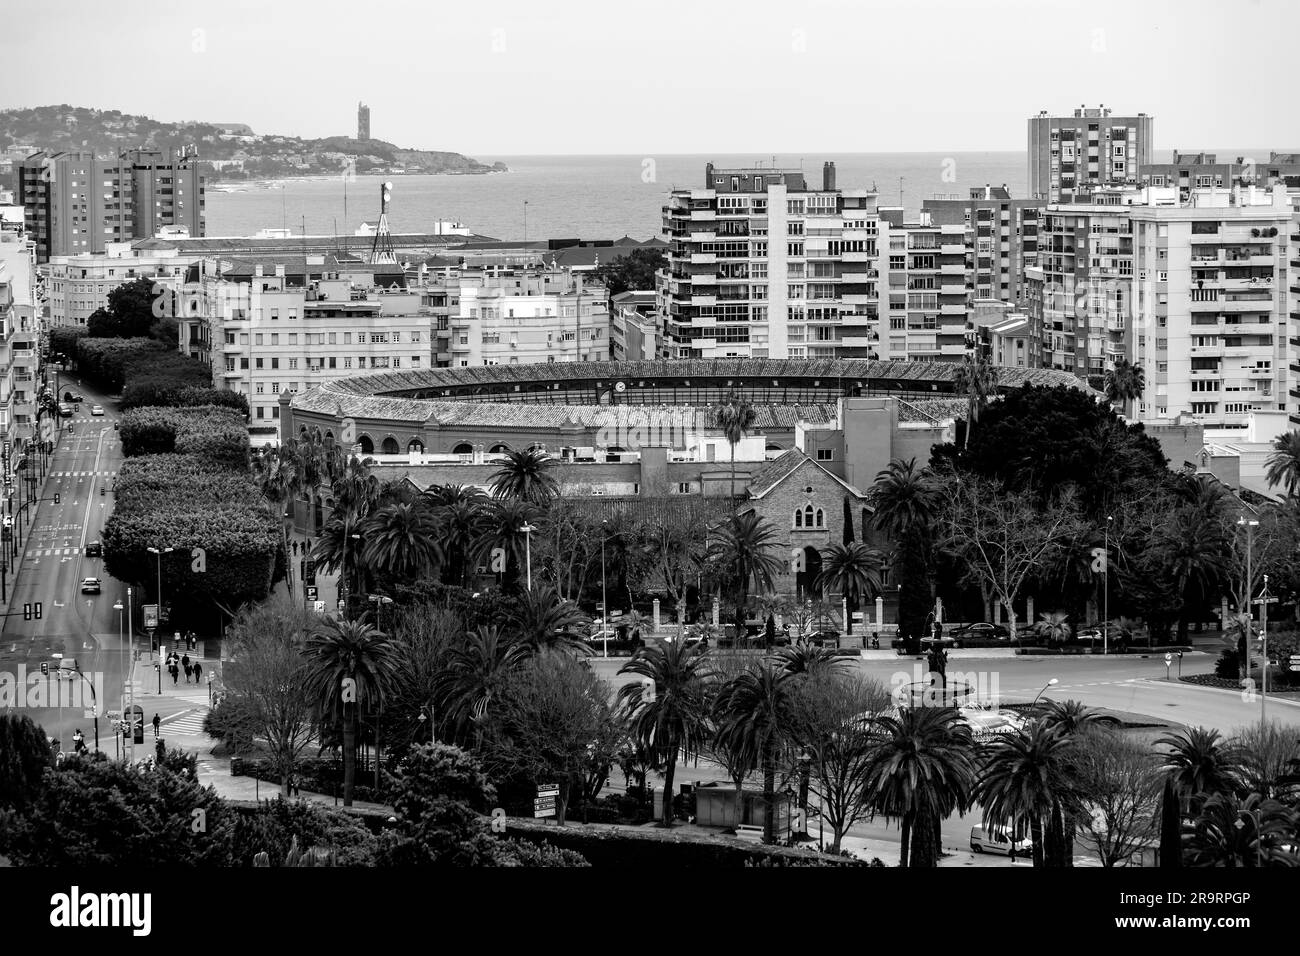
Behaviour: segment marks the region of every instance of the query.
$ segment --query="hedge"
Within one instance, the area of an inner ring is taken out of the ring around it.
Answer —
[[[165,361],[164,355],[171,354],[161,342],[147,338],[124,339],[91,337],[87,336],[77,340],[76,359],[80,372],[109,392],[116,392],[122,389],[130,370],[136,369],[142,364]]]
[[[87,330],[82,326],[55,326],[49,330],[49,349],[51,353],[67,356],[70,360],[76,358],[78,341],[86,336]]]
[[[151,376],[143,379],[133,379],[124,387],[121,406],[124,411],[142,407],[159,406],[177,407],[218,406],[231,408],[244,416],[248,416],[248,401],[243,395],[228,389],[215,388],[205,384],[183,384],[162,376]]]
[[[144,510],[167,503],[179,488],[184,491],[184,507],[193,510],[243,504],[258,506],[264,500],[247,476],[199,455],[159,454],[133,457],[123,461],[116,479],[115,498],[117,509],[125,511]]]
[[[233,469],[246,470],[249,460],[249,442],[247,428],[242,416],[233,409],[208,405],[186,408],[154,407],[138,408],[123,414],[119,430],[123,455],[129,457],[146,454],[198,454]]]

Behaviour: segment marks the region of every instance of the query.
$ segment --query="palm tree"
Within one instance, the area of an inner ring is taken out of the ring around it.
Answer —
[[[784,569],[784,563],[779,555],[780,545],[772,525],[751,510],[723,520],[710,538],[710,562],[727,574],[733,584],[736,596],[735,614],[737,643],[743,639],[745,631],[744,618],[751,587],[756,591],[767,592],[774,590],[774,578]]]
[[[1198,602],[1216,596],[1221,585],[1229,576],[1231,546],[1228,535],[1220,523],[1207,524],[1198,508],[1185,506],[1177,510],[1169,521],[1155,534],[1151,549],[1159,561],[1167,579],[1172,582],[1181,601],[1178,622],[1179,640],[1186,640],[1189,619]]]
[[[1128,415],[1129,403],[1141,397],[1144,390],[1144,370],[1142,366],[1130,363],[1127,359],[1121,359],[1115,362],[1114,367],[1106,372],[1104,386],[1106,397],[1114,405],[1121,405],[1122,414]]]
[[[1047,727],[1058,729],[1068,737],[1076,736],[1101,727],[1100,713],[1076,700],[1059,701],[1043,698],[1037,709],[1037,716]]]
[[[553,470],[558,462],[539,448],[505,452],[498,460],[502,467],[488,479],[493,497],[517,499],[544,508],[559,495],[559,486]]]
[[[437,527],[445,559],[442,572],[442,580],[446,583],[464,587],[468,586],[468,575],[474,563],[489,521],[486,496],[480,495],[476,498],[458,498],[446,504],[437,504],[432,496],[427,496]]]
[[[814,674],[830,669],[839,669],[849,663],[849,659],[838,655],[833,649],[814,646],[810,641],[796,640],[786,647],[778,648],[770,658],[774,665],[778,666],[785,672],[793,676],[802,676]]]
[[[886,561],[884,553],[861,542],[833,545],[822,551],[822,570],[814,583],[817,588],[841,592],[844,596],[850,612],[856,609],[863,600],[872,600],[881,591]],[[852,634],[852,613],[846,622],[846,633]]]
[[[1168,747],[1161,770],[1173,782],[1186,814],[1193,812],[1197,804],[1210,795],[1217,793],[1232,793],[1240,787],[1240,769],[1238,755],[1217,730],[1203,727],[1196,727],[1159,738],[1155,743],[1157,747]]]
[[[916,458],[907,460],[893,459],[877,475],[870,494],[875,509],[872,519],[873,527],[897,541],[915,537],[929,537],[942,507],[941,491],[928,469],[917,469]]]
[[[989,745],[975,799],[983,806],[985,818],[992,825],[1014,830],[1027,820],[1032,841],[1033,866],[1044,866],[1044,823],[1059,814],[1062,803],[1075,803],[1069,757],[1072,742],[1061,729],[1036,720],[1021,733],[999,737]]]
[[[881,716],[873,721],[881,736],[881,743],[868,762],[864,788],[875,811],[902,818],[901,866],[935,867],[940,848],[936,840],[938,825],[953,812],[969,808],[977,774],[973,756],[975,749],[970,729],[953,708],[941,707],[901,708],[897,717]]]
[[[381,507],[366,521],[363,532],[364,546],[361,559],[371,568],[403,580],[409,580],[427,572],[441,562],[442,555],[437,526],[426,505],[418,501],[410,504],[391,504]]]
[[[384,697],[397,686],[400,647],[386,635],[365,622],[331,619],[308,638],[303,652],[309,666],[307,685],[325,718],[334,723],[341,722],[344,778],[343,806],[351,806],[356,768],[357,732],[361,708],[365,705],[382,706]]]
[[[763,839],[768,844],[775,842],[775,787],[778,756],[789,740],[793,721],[792,672],[767,659],[754,663],[725,684],[714,703],[713,713],[717,726],[716,739],[732,753],[755,755],[763,776],[764,810]],[[739,804],[737,822],[741,822]]]
[[[1294,850],[1298,827],[1298,815],[1279,802],[1253,792],[1243,799],[1232,793],[1216,793],[1208,797],[1184,832],[1185,862],[1192,867],[1213,867],[1300,866],[1300,857]]]
[[[495,548],[503,549],[506,557],[505,570],[502,574],[501,583],[506,588],[517,586],[526,557],[526,536],[520,529],[535,522],[541,515],[540,509],[526,500],[508,499],[488,499],[475,509],[475,516],[466,531],[466,536],[476,532],[477,538],[470,553],[477,556],[473,559],[490,565],[490,561],[483,561]]]
[[[957,369],[954,384],[954,391],[967,397],[968,405],[967,427],[965,431],[963,447],[968,446],[970,435],[981,411],[991,397],[995,394],[998,382],[998,369],[981,356],[973,358],[968,357]]]
[[[1288,498],[1294,498],[1300,485],[1300,431],[1291,431],[1276,438],[1273,445],[1274,450],[1267,463],[1266,477],[1270,486],[1280,485],[1285,487]]]
[[[671,827],[674,774],[679,756],[688,760],[698,755],[708,738],[709,713],[706,682],[707,656],[699,645],[688,646],[683,640],[641,648],[618,672],[641,677],[644,681],[627,684],[619,689],[617,701],[630,712],[630,725],[633,736],[647,753],[654,755],[654,763],[664,769],[664,795],[661,826]]]
[[[573,602],[561,598],[553,587],[539,586],[520,594],[518,607],[510,622],[510,627],[525,645],[538,651],[545,648],[565,650],[581,654],[590,654],[590,647],[581,639],[589,620]]]
[[[463,728],[472,722],[480,726],[487,719],[492,705],[512,674],[530,655],[529,647],[514,637],[508,636],[497,626],[492,625],[470,632],[462,645],[452,650],[446,666],[434,682],[434,692],[437,704],[446,714],[453,726]]]
[[[715,408],[715,423],[729,443],[731,463],[730,494],[734,514],[736,503],[735,470],[735,448],[753,426],[756,419],[756,412],[753,406],[747,401],[739,399],[733,394]]]
[[[1072,629],[1068,622],[1068,615],[1063,612],[1045,612],[1040,615],[1040,620],[1033,625],[1033,630],[1036,635],[1044,640],[1050,645],[1062,645],[1069,641],[1072,634]]]

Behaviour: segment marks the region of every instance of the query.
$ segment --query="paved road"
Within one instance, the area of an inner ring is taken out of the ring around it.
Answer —
[[[99,538],[113,502],[111,487],[121,461],[120,443],[112,422],[118,417],[116,404],[87,387],[75,386],[85,398],[71,422],[72,434],[65,432],[55,448],[40,497],[32,522],[24,528],[25,557],[10,583],[10,613],[0,630],[0,671],[16,677],[23,672],[39,675],[41,661],[56,667],[56,652],[75,662],[96,685],[103,710],[120,707],[126,653],[118,639],[119,615],[112,607],[120,597],[125,602],[125,587],[104,575],[102,559],[85,556],[85,543]],[[93,744],[93,721],[85,718],[81,708],[35,707],[26,712],[70,750],[72,730],[81,728],[88,746]],[[100,577],[104,589],[100,595],[81,595],[80,582],[85,577]],[[24,621],[23,604],[40,601],[43,607],[43,620]],[[100,720],[101,747],[112,752],[111,730]],[[105,407],[105,417],[90,417],[90,407],[97,402]],[[56,492],[61,496],[59,505],[51,500]],[[65,375],[65,387],[74,378]],[[47,702],[55,702],[52,690]]]

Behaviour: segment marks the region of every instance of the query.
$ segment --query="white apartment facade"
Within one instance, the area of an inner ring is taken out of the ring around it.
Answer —
[[[1134,306],[1134,334],[1130,338],[1132,360],[1144,368],[1146,391],[1137,413],[1140,420],[1153,421],[1188,413],[1207,429],[1245,429],[1253,413],[1298,411],[1296,352],[1289,325],[1295,286],[1295,213],[1284,185],[1268,190],[1248,188],[1193,190],[1189,202],[1171,207],[1133,206],[1130,211],[1138,288]]]
[[[130,243],[109,243],[104,253],[53,257],[40,267],[48,294],[49,322],[52,327],[85,325],[89,316],[99,309],[107,306],[109,293],[120,286],[147,277],[157,285],[178,290],[184,282],[187,268],[199,257],[194,255],[181,255],[175,250],[134,251]]]
[[[462,270],[459,275],[446,281],[458,287],[454,308],[447,317],[448,331],[443,335],[449,367],[608,360],[610,353],[610,318],[608,296],[603,285],[588,283],[570,270],[490,267]]]
[[[36,397],[40,387],[39,326],[34,244],[17,232],[0,232],[0,438],[11,450],[23,447],[28,440],[44,440],[48,435],[37,433]],[[11,452],[11,463],[18,459]]]
[[[801,170],[715,168],[712,163],[706,165],[705,188],[674,189],[663,212],[668,264],[656,282],[663,358],[769,357],[792,358],[877,357],[880,334],[879,286],[880,282],[879,219],[874,192],[836,188],[834,163],[824,163],[820,188],[807,182]]]
[[[882,360],[941,362],[960,362],[975,345],[967,302],[965,240],[965,227],[960,224],[934,224],[929,213],[922,212],[917,223],[903,223],[901,207],[882,210],[880,239],[882,287],[887,289],[887,331],[877,352]]]

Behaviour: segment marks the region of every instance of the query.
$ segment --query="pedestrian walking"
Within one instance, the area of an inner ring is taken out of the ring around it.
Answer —
[[[299,544],[295,538],[291,543],[293,556],[297,556]]]
[[[290,795],[297,798],[300,794],[299,784],[300,786],[300,777],[296,771],[291,773],[289,782],[290,786]]]
[[[190,679],[192,675],[192,664],[186,663],[183,668],[185,676],[186,682],[188,684],[190,683]]]
[[[175,687],[178,683],[179,673],[179,668],[174,663],[169,669],[170,673],[173,678],[173,683]]]
[[[185,674],[187,684],[189,683],[192,672],[192,667],[190,659],[187,652],[181,659],[181,666]]]
[[[79,753],[85,750],[84,736],[78,728],[74,732],[72,739],[74,744],[74,753]]]
[[[159,730],[161,721],[158,713],[154,714],[152,722],[156,740],[159,736]]]
[[[201,684],[202,670],[201,664],[196,660],[193,665],[194,678],[196,684]]]

